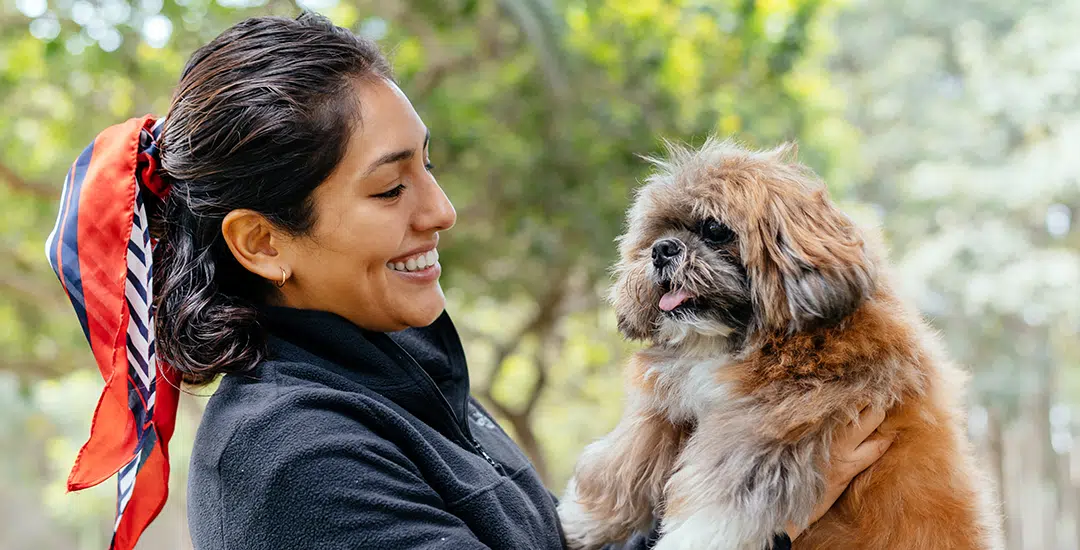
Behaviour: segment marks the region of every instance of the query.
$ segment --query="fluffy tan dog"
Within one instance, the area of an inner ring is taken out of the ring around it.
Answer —
[[[636,196],[621,243],[612,299],[624,336],[649,342],[628,364],[629,394],[623,418],[610,435],[586,448],[559,509],[572,548],[590,548],[622,539],[662,517],[658,550],[760,550],[789,522],[805,526],[824,489],[823,469],[835,430],[853,420],[867,402],[889,411],[880,432],[897,438],[887,453],[854,481],[829,512],[795,540],[795,549],[851,550],[1000,549],[999,523],[990,485],[975,464],[965,435],[962,402],[966,375],[947,359],[938,340],[915,312],[896,297],[886,276],[883,254],[867,243],[855,225],[827,198],[825,186],[809,169],[795,162],[793,146],[765,152],[748,151],[732,143],[710,140],[698,151],[673,146],[668,160],[651,159],[658,168]]]

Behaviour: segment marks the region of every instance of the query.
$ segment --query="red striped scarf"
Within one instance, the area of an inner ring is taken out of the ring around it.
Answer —
[[[79,452],[67,482],[69,492],[92,487],[118,474],[117,508],[110,550],[132,550],[144,529],[159,514],[167,498],[169,470],[167,445],[174,429],[178,397],[179,374],[158,360],[155,350],[153,295],[153,247],[146,210],[148,192],[163,199],[169,191],[157,172],[157,142],[162,122],[148,115],[107,128],[79,155],[65,177],[56,224],[46,243],[46,254],[76,312],[105,384],[93,417],[90,436]]]

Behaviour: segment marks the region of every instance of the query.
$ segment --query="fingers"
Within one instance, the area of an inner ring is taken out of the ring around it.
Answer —
[[[854,478],[870,466],[885,453],[894,439],[875,432],[868,438],[864,438],[861,433],[857,433],[859,429],[853,421],[841,430],[847,432],[845,436],[859,439],[850,448],[836,450],[825,469],[826,485],[822,499],[811,514],[810,524],[824,515],[845,490]],[[864,423],[869,422],[875,426],[880,424],[882,420],[873,418],[873,412],[863,409]]]
[[[856,437],[861,442],[871,435],[881,424],[884,420],[886,414],[884,410],[880,408],[872,406],[867,406],[861,411],[857,422]]]
[[[880,458],[886,452],[893,442],[895,438],[885,436],[879,433],[875,433],[855,448],[847,457],[848,462],[847,466],[852,470],[850,477],[853,477],[867,468]]]
[[[854,450],[868,438],[883,423],[885,416],[885,411],[877,407],[869,406],[865,406],[860,412],[858,417],[843,428],[842,427],[838,442],[843,450]]]

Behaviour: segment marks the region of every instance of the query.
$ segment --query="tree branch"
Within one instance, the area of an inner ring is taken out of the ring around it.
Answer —
[[[571,270],[568,265],[559,268],[545,294],[538,302],[538,307],[532,317],[509,338],[496,346],[493,363],[483,385],[475,392],[486,401],[497,414],[508,421],[516,434],[519,444],[529,457],[544,483],[549,481],[545,457],[531,425],[532,415],[548,382],[547,374],[552,331],[560,316],[560,310],[568,289],[567,283]],[[507,360],[520,346],[522,340],[530,334],[536,334],[539,339],[535,362],[537,379],[526,400],[526,404],[517,411],[493,396],[493,388],[504,371]]]
[[[475,72],[482,62],[500,56],[506,45],[498,39],[498,31],[499,18],[490,16],[481,16],[476,23],[478,47],[473,51],[445,57],[431,61],[426,68],[415,75],[409,85],[409,95],[416,101],[421,101],[443,82],[446,77],[459,72]],[[410,33],[419,39],[423,50],[431,55],[448,50],[443,41],[427,23],[415,17],[405,4],[400,4],[396,10],[392,10],[390,17],[396,20]]]
[[[46,185],[41,183],[28,181],[20,176],[11,168],[0,161],[0,176],[6,183],[8,187],[16,191],[33,196],[46,199],[55,199],[58,195],[56,189],[52,186]]]
[[[549,352],[550,338],[542,338],[534,358],[537,374],[537,378],[522,412],[525,415],[531,417],[548,382]]]
[[[447,76],[456,72],[472,71],[476,69],[480,61],[475,55],[461,55],[456,57],[448,58],[431,63],[426,69],[415,76],[409,86],[410,96],[420,101],[426,98],[434,89],[438,87]]]
[[[0,272],[0,289],[9,292],[8,296],[32,306],[36,309],[43,311],[53,310],[58,311],[64,311],[65,307],[69,305],[67,301],[61,298],[62,294],[58,294],[54,291],[56,287],[48,288],[38,279],[23,276],[17,273],[5,272]]]
[[[519,347],[522,340],[527,336],[553,324],[557,318],[558,310],[565,296],[566,288],[565,282],[569,274],[569,269],[564,267],[553,277],[553,282],[543,298],[538,301],[538,307],[533,316],[510,337],[495,347],[495,354],[493,368],[487,379],[486,390],[489,391],[501,374],[504,363]]]

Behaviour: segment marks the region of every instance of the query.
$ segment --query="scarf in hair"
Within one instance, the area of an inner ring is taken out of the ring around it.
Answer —
[[[94,414],[89,438],[79,452],[67,482],[69,492],[93,487],[117,474],[117,505],[110,550],[132,550],[144,529],[159,514],[167,498],[169,473],[167,444],[174,430],[179,391],[180,375],[158,360],[155,352],[153,282],[153,240],[150,235],[146,206],[149,192],[163,200],[169,191],[159,174],[157,141],[163,121],[146,116],[104,129],[77,158],[65,177],[55,226],[46,243],[46,255],[73,306],[105,384]]]

